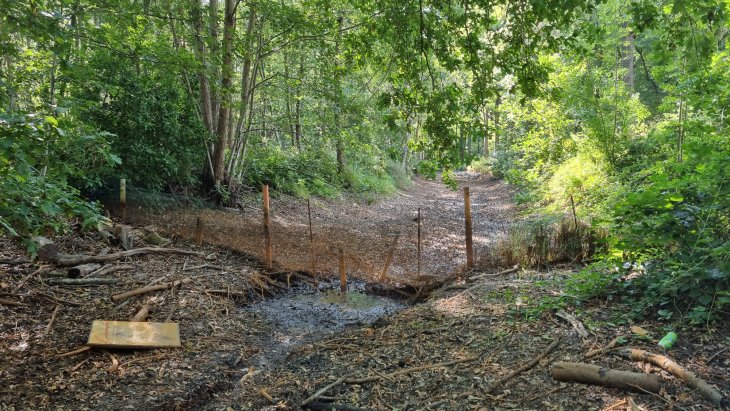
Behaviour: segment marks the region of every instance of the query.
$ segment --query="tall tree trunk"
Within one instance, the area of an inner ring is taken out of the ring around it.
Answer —
[[[621,65],[625,70],[623,80],[627,88],[631,91],[633,91],[635,87],[635,74],[634,69],[635,63],[635,59],[634,55],[635,49],[634,45],[635,41],[635,37],[633,32],[629,32],[623,39],[622,50],[621,49],[622,58]],[[624,23],[624,27],[625,29],[628,23]]]
[[[301,110],[302,90],[302,85],[304,77],[304,54],[301,54],[298,74],[298,78],[299,82],[295,105],[295,132],[296,146],[298,151],[301,152],[302,125],[301,122]]]
[[[191,0],[191,15],[194,34],[194,49],[199,65],[197,72],[199,91],[199,101],[201,116],[204,124],[206,128],[211,134],[215,134],[215,129],[213,121],[211,104],[210,99],[210,89],[207,74],[207,51],[204,40],[202,36],[202,20],[201,9],[199,0]]]
[[[483,154],[485,158],[489,157],[489,138],[490,134],[489,125],[489,111],[485,108],[482,113],[483,117],[484,125],[483,150]]]
[[[499,149],[500,140],[499,133],[499,108],[501,104],[501,95],[498,95],[496,100],[493,118],[494,136],[494,150],[496,153]]]
[[[235,18],[236,0],[226,0],[225,5],[224,35],[223,38],[223,55],[221,71],[221,85],[220,104],[217,128],[217,139],[214,150],[213,161],[214,174],[213,179],[215,185],[220,185],[224,178],[224,164],[230,112],[233,68],[233,39],[235,31]]]
[[[208,26],[210,41],[210,54],[213,58],[218,59],[220,46],[219,39],[219,21],[218,16],[219,0],[209,0],[208,13]],[[217,71],[214,67],[217,59],[212,66],[213,69],[209,71],[209,82],[215,86],[210,88],[210,94],[211,116],[213,121],[213,125],[216,129],[214,131],[217,135],[217,126],[216,121],[219,117],[220,102],[217,89],[220,79]]]
[[[336,157],[338,168],[338,174],[343,175],[345,167],[345,158],[343,136],[340,119],[342,111],[343,96],[341,84],[341,71],[340,66],[342,63],[339,57],[340,45],[342,33],[344,17],[341,13],[337,20],[338,24],[338,29],[336,34],[335,49],[335,70],[336,104],[335,114],[336,140]]]
[[[235,148],[227,169],[228,175],[233,175],[235,169],[245,146],[245,138],[242,134],[243,124],[247,116],[248,110],[250,109],[249,102],[250,87],[253,81],[251,77],[252,54],[251,47],[252,36],[256,18],[256,11],[252,6],[249,10],[248,23],[247,21],[245,41],[246,45],[242,70],[241,79],[240,110],[233,138],[235,142]]]

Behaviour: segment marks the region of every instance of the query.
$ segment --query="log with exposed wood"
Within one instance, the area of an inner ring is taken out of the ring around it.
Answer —
[[[665,356],[648,352],[643,350],[631,348],[626,348],[619,351],[620,355],[628,359],[650,363],[665,370],[681,380],[690,387],[698,390],[704,398],[708,400],[718,407],[726,407],[730,406],[730,402],[726,396],[690,371],[682,367],[674,361]]]
[[[180,285],[189,283],[193,280],[190,278],[186,278],[182,280],[156,285],[143,287],[123,293],[115,295],[111,297],[113,301],[118,301],[126,299],[135,296],[145,294],[151,292],[169,289]]]
[[[37,256],[40,261],[54,262],[58,259],[61,254],[60,248],[52,241],[45,237],[36,237],[32,239],[37,251]]]
[[[97,263],[88,263],[86,264],[82,264],[68,269],[67,272],[69,278],[78,278],[89,274],[95,271],[101,267],[101,264]]]
[[[631,390],[640,392],[645,391],[656,393],[661,389],[660,380],[656,374],[650,374],[616,370],[606,368],[586,363],[564,362],[555,362],[550,369],[550,373],[553,379],[560,381],[575,382],[587,384],[598,385],[625,390]]]

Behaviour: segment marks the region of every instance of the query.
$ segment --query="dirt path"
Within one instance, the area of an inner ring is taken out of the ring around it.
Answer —
[[[409,279],[417,275],[417,211],[420,206],[422,218],[422,251],[421,274],[441,276],[452,273],[465,263],[463,186],[470,186],[474,230],[474,243],[476,258],[483,257],[490,246],[513,217],[512,191],[505,184],[495,179],[463,172],[459,176],[460,190],[450,190],[438,181],[417,180],[410,189],[369,204],[364,200],[348,196],[332,200],[314,198],[311,202],[317,272],[336,273],[338,265],[337,255],[340,248],[345,252],[348,273],[367,280],[374,280],[382,269],[385,258],[395,235],[400,235],[395,255],[388,274],[395,279]],[[260,199],[249,198],[242,212],[227,210],[174,210],[161,215],[133,215],[132,220],[136,225],[154,224],[166,231],[188,238],[193,238],[196,218],[202,216],[205,227],[205,241],[215,244],[224,245],[255,255],[262,255],[263,246]],[[310,271],[312,266],[306,201],[284,196],[271,199],[275,265],[286,270]]]

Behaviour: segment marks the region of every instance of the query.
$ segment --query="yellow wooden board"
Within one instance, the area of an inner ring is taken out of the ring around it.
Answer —
[[[178,323],[129,322],[123,321],[111,321],[95,320],[92,325],[91,331],[87,345],[95,347],[116,348],[132,348],[136,349],[153,348],[181,347]]]

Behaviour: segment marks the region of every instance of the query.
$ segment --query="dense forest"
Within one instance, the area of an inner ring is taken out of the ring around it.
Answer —
[[[104,217],[92,194],[113,187],[122,177],[136,189],[197,195],[233,207],[241,194],[263,184],[298,197],[335,196],[344,191],[382,195],[392,194],[415,174],[454,185],[453,171],[465,169],[496,175],[517,188],[516,200],[541,216],[561,215],[573,205],[578,217],[603,237],[598,255],[570,284],[578,297],[606,296],[637,301],[636,312],[703,324],[727,316],[730,307],[730,112],[730,51],[725,47],[730,31],[728,2],[717,0],[465,0],[461,1],[315,0],[247,1],[235,0],[0,0],[0,233],[28,243],[32,236],[96,227]]]

